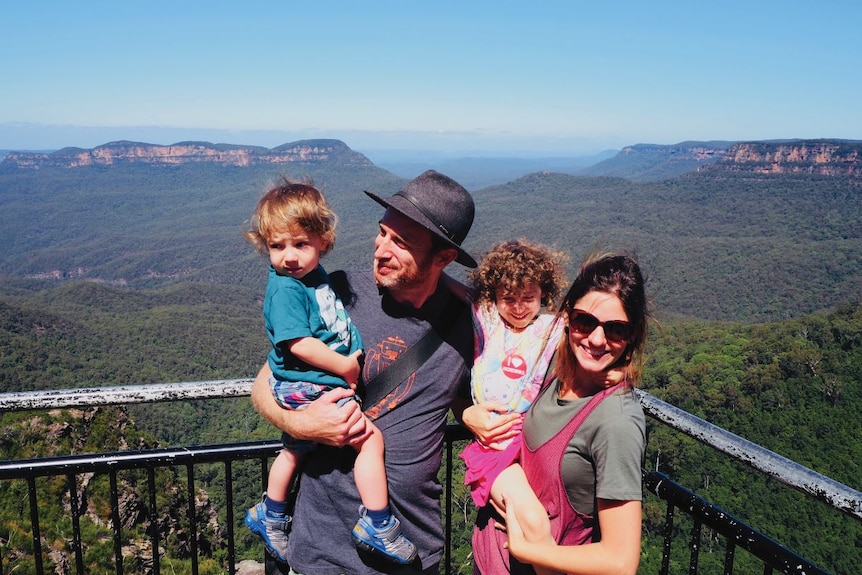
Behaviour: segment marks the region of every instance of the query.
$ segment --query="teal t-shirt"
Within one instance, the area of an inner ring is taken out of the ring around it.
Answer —
[[[339,377],[323,371],[300,360],[291,354],[284,343],[294,339],[310,337],[320,340],[333,350],[346,356],[363,347],[359,333],[350,319],[343,305],[330,284],[328,276],[321,265],[316,270],[299,279],[278,275],[271,266],[263,308],[267,334],[272,344],[272,349],[268,357],[268,362],[275,378],[282,381],[308,382],[333,387],[346,387],[346,382]]]

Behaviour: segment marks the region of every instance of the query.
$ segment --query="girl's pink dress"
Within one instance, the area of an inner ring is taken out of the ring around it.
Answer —
[[[475,335],[475,349],[471,391],[474,404],[493,402],[505,405],[510,412],[522,414],[516,428],[520,431],[523,424],[523,415],[537,396],[552,356],[563,332],[561,323],[553,314],[540,314],[532,324],[519,333],[511,331],[500,316],[495,306],[472,303]],[[473,500],[479,508],[488,502],[492,485],[502,471],[518,460],[521,447],[521,434],[507,442],[503,450],[496,450],[482,444],[477,439],[471,442],[460,455],[466,464],[465,484],[470,487]]]

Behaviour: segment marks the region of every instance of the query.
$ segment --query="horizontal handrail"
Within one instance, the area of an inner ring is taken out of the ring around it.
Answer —
[[[641,390],[636,391],[646,413],[650,416],[766,474],[787,485],[826,502],[835,508],[862,521],[862,493],[741,437],[663,401]]]
[[[253,379],[235,379],[192,382],[148,384],[140,385],[31,391],[0,393],[0,412],[38,410],[147,403],[249,396]]]
[[[103,472],[107,470],[134,469],[147,466],[154,467],[169,465],[185,465],[191,463],[206,463],[274,456],[282,449],[282,441],[256,441],[249,442],[200,446],[166,448],[93,454],[86,454],[0,461],[0,480],[17,479],[75,473]]]
[[[825,502],[862,522],[862,493],[689,413],[639,389],[636,393],[646,413],[651,417],[745,463],[787,485]],[[253,379],[235,379],[194,382],[166,383],[141,385],[6,393],[0,394],[0,412],[130,404],[249,396]]]

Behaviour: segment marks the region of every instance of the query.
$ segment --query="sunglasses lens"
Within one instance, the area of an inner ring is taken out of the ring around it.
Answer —
[[[621,342],[628,341],[631,336],[631,325],[626,323],[610,321],[605,323],[603,327],[605,332],[606,339],[616,342]]]
[[[592,333],[599,324],[598,319],[589,314],[581,312],[575,312],[572,316],[570,322],[570,327],[579,333],[584,334]]]
[[[570,317],[569,325],[571,329],[583,335],[591,334],[597,327],[602,326],[606,338],[611,341],[616,342],[625,342],[629,341],[632,335],[632,325],[626,322],[616,321],[600,322],[597,318],[590,314],[585,312],[575,311]]]

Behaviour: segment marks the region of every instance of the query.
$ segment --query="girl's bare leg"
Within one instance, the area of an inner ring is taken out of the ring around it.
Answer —
[[[497,478],[491,488],[491,502],[504,517],[506,504],[512,504],[527,541],[537,543],[547,542],[553,543],[549,518],[546,510],[535,494],[527,479],[523,470],[519,464],[515,463],[504,470]],[[537,575],[551,575],[557,572],[533,565]],[[503,501],[503,493],[506,493],[506,501]]]

